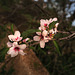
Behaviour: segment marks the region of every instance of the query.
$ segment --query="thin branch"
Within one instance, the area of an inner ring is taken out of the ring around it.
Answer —
[[[34,5],[40,9],[46,16],[50,16],[50,13],[45,10],[37,4],[35,2]]]
[[[72,34],[68,36],[63,38],[59,38],[58,40],[66,40],[71,38],[71,37],[75,37],[74,34],[75,36],[75,33]]]
[[[66,34],[75,33],[75,31],[68,32],[64,31],[57,31],[58,33],[62,33]]]
[[[54,40],[69,40],[71,38],[75,38],[74,34],[75,36],[75,33],[72,34],[66,37],[57,39],[51,39],[51,41]],[[33,46],[39,44],[39,42],[35,42],[35,43],[29,45],[26,47]],[[32,40],[27,43],[30,43],[34,41],[35,40]],[[69,32],[65,32],[63,33],[67,33]]]
[[[39,42],[35,42],[35,43],[29,45],[26,47],[29,47],[39,44]]]

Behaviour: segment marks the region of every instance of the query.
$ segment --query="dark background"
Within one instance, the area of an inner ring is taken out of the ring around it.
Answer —
[[[0,41],[5,37],[7,29],[6,30],[6,26],[10,24],[10,25],[12,24],[16,25],[16,26],[20,31],[21,32],[22,32],[29,29],[37,29],[39,27],[40,19],[47,19],[57,17],[58,19],[59,24],[60,22],[58,29],[58,30],[63,31],[67,31],[71,33],[71,31],[75,31],[75,0],[43,0],[45,1],[41,0],[34,0],[36,1],[32,0],[0,0]],[[62,54],[62,56],[59,56],[58,53],[55,52],[56,49],[55,48],[52,41],[49,42],[44,49],[41,49],[39,45],[38,45],[31,47],[34,51],[40,60],[50,73],[50,75],[74,75],[75,73],[75,39],[73,38],[72,38],[68,40],[59,41],[58,39],[57,41],[60,48],[60,50]],[[68,36],[67,34],[58,34],[54,37],[58,38]],[[34,36],[32,35],[30,36],[28,36],[32,38]]]

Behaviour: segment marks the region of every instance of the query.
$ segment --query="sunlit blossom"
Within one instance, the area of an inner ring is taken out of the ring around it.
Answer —
[[[48,39],[45,39],[45,36],[47,35],[47,33],[44,33],[43,35],[42,34],[41,32],[36,32],[36,33],[38,36],[35,36],[33,38],[34,41],[39,41],[40,45],[41,48],[44,48],[45,47],[45,43],[48,42]],[[44,36],[43,36],[44,35]]]
[[[21,35],[19,31],[15,31],[14,35],[8,35],[9,40],[17,42],[15,41],[18,41],[22,40],[22,37],[20,37]]]
[[[26,48],[26,44],[17,45],[19,44],[16,42],[14,42],[12,48],[11,46],[7,53],[8,54],[10,54],[12,58],[13,57],[14,57],[18,55],[19,54],[24,55],[26,54],[22,51]]]
[[[56,19],[58,18],[52,18],[54,19],[50,18],[49,20],[45,19],[47,20],[41,19],[40,21],[40,25],[39,30],[41,30],[41,32],[37,32],[35,33],[39,36],[35,36],[33,37],[34,41],[39,41],[40,43],[40,47],[43,48],[45,47],[45,43],[48,42],[50,41],[48,40],[52,40],[54,36],[57,32],[57,28],[59,24],[60,23],[56,23],[54,27],[51,29],[49,29],[50,22],[51,23],[58,20]]]

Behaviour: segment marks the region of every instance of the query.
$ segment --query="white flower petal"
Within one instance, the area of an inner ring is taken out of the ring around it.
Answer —
[[[42,20],[41,18],[40,23],[41,26],[44,25],[45,20],[43,18]]]
[[[41,26],[42,31],[43,30],[45,30],[47,29],[43,26]]]
[[[27,54],[25,53],[24,53],[22,49],[21,51],[20,49],[19,54],[23,55]]]
[[[49,37],[44,37],[44,41],[47,42],[49,42]]]
[[[40,37],[38,36],[34,36],[33,39],[35,41],[39,41],[40,39]]]
[[[50,24],[52,22],[52,18],[50,18],[49,21]]]
[[[40,22],[41,28],[42,30],[46,30],[45,24],[46,26],[47,24],[47,28],[50,23],[50,20],[45,19],[47,20],[45,20],[41,19]]]
[[[57,32],[57,28],[56,27],[54,32],[56,33]]]
[[[45,42],[50,42],[48,41],[52,39],[48,36],[46,37],[44,37]]]
[[[9,40],[14,41],[15,37],[14,35],[8,35]]]
[[[48,32],[49,31],[44,30],[42,33],[43,36],[47,36]]]
[[[43,48],[45,47],[45,42],[46,41],[42,40],[40,42],[40,47]]]
[[[57,28],[59,24],[60,23],[56,23],[55,27]]]
[[[54,30],[52,29],[48,32],[54,34]]]
[[[40,26],[39,29],[40,30],[42,30]]]
[[[11,42],[7,42],[7,46],[10,47],[12,47],[12,43]]]
[[[29,39],[30,38],[26,38],[25,41],[28,41]]]
[[[18,45],[19,48],[23,50],[26,48],[26,44],[21,44],[23,45]]]
[[[44,24],[47,24],[46,20],[42,19],[40,21],[41,29],[44,30],[45,29]]]
[[[19,31],[15,31],[14,35],[18,37],[20,37],[20,35],[21,35]]]
[[[7,54],[11,54],[13,51],[14,47],[12,47],[8,50]]]
[[[52,22],[53,21],[57,21],[57,18],[53,18]]]
[[[13,51],[11,55],[11,57],[14,57],[18,55],[18,51]]]
[[[16,51],[15,52],[14,47],[11,47],[7,53],[8,54],[10,54],[12,58],[13,57],[14,57],[18,55],[18,51]]]
[[[46,19],[47,20],[45,20],[47,24],[48,22],[50,21]]]
[[[41,35],[41,32],[36,32],[37,35]]]
[[[19,43],[15,42],[13,43],[13,47],[15,47],[19,45],[17,44]]]
[[[10,35],[8,36],[9,40],[14,41],[18,41],[22,40],[22,37],[20,37],[20,32],[19,31],[15,31],[14,35]]]
[[[45,40],[45,42],[49,42],[49,40]]]

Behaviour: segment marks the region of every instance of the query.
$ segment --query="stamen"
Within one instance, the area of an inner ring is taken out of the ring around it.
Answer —
[[[45,27],[47,27],[47,24],[44,24]]]
[[[43,41],[44,38],[43,35],[40,35],[40,37]]]
[[[52,37],[52,33],[50,33],[49,36]]]
[[[19,47],[15,47],[14,49],[15,51],[19,51],[21,49]]]
[[[19,37],[18,37],[14,40],[18,40]]]

